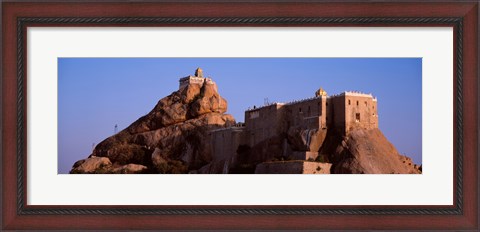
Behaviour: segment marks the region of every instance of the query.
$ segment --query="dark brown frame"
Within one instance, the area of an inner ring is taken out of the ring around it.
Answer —
[[[479,188],[478,177],[478,1],[452,2],[357,2],[353,3],[339,2],[318,2],[294,3],[290,2],[250,3],[207,3],[203,2],[189,3],[130,3],[126,2],[80,3],[65,2],[49,3],[7,2],[2,3],[2,114],[2,198],[2,229],[194,229],[384,229],[444,229],[479,230],[478,192]],[[258,26],[452,26],[454,30],[454,106],[454,205],[447,206],[249,206],[26,206],[26,115],[26,96],[28,84],[26,80],[26,28],[33,26]]]

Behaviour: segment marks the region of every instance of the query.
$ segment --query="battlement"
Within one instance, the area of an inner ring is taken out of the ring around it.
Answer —
[[[284,105],[285,105],[285,103],[273,102],[269,104],[268,104],[258,107],[254,106],[253,108],[251,107],[249,107],[246,111],[246,112],[257,111],[274,105],[276,106],[280,106],[280,107]]]
[[[303,98],[305,99],[295,100],[291,101],[286,103],[286,105],[292,105],[305,102],[312,100],[320,99],[321,98],[325,96],[315,96],[317,97]]]
[[[344,91],[344,92],[330,96],[328,97],[331,98],[332,98],[340,96],[348,96],[363,97],[367,97],[371,98],[376,101],[376,98],[370,93],[365,93],[358,91]]]
[[[203,84],[205,78],[201,77],[191,76],[192,75],[185,77],[179,79],[179,82],[182,83],[186,82],[193,83]]]
[[[195,76],[190,75],[179,79],[179,89],[181,89],[187,86],[187,85],[194,84],[202,85],[205,83],[211,85],[215,85],[215,82],[209,77],[203,77],[203,71],[199,68],[198,67],[195,73]]]
[[[289,102],[285,103],[277,102],[270,103],[262,106],[257,107],[255,106],[254,108],[250,107],[245,111],[253,111],[258,110],[274,105],[284,106],[285,105],[287,106],[296,104],[306,102],[308,101],[322,98],[324,96],[319,96],[317,97],[306,98],[298,100],[293,100]]]
[[[298,99],[300,100],[294,100],[284,103],[275,102],[265,105],[253,108],[249,107],[246,111],[250,111],[262,109],[269,106],[274,105],[286,105],[288,106],[306,102],[308,101],[315,100],[319,99],[323,97],[329,98],[333,98],[341,96],[365,97],[372,98],[372,100],[376,102],[378,98],[374,97],[371,93],[365,93],[357,91],[345,91],[341,93],[332,95],[331,96],[327,96],[325,91],[321,88],[320,94],[316,94],[316,96],[308,98]]]

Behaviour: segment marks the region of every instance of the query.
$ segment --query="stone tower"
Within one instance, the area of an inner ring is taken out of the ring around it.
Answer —
[[[196,77],[203,77],[203,71],[200,67],[196,69],[195,74]]]

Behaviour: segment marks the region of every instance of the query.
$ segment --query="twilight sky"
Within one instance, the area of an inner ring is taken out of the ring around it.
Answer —
[[[262,106],[266,97],[271,102],[287,102],[293,100],[313,97],[316,90],[322,86],[330,96],[348,90],[355,90],[372,94],[378,98],[379,127],[389,141],[393,143],[400,153],[411,157],[415,163],[422,164],[422,58],[417,58],[58,58],[58,174],[68,173],[75,161],[86,158],[91,153],[93,144],[97,144],[114,133],[114,126],[118,123],[118,131],[124,129],[140,117],[148,113],[160,99],[170,94],[178,89],[178,79],[185,76],[192,75],[197,67],[202,67],[205,76],[212,77],[218,86],[220,95],[228,101],[227,113],[232,114],[237,121],[244,121],[244,111],[253,105]]]

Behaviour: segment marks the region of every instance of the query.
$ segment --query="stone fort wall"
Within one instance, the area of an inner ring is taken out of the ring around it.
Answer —
[[[308,129],[323,128],[327,128],[326,116],[327,108],[327,98],[323,96],[313,98],[286,104],[286,119],[289,127],[300,127]]]
[[[284,114],[285,110],[284,104],[271,104],[263,107],[245,111],[245,131],[247,138],[247,143],[249,146],[253,146],[258,143],[274,136],[282,132],[285,126]]]
[[[225,160],[229,166],[235,166],[237,159],[237,150],[240,145],[246,145],[253,147],[261,142],[273,137],[286,134],[290,128],[299,128],[306,131],[315,130],[326,132],[327,129],[334,129],[346,135],[349,131],[355,128],[373,129],[378,127],[377,100],[370,94],[366,94],[355,92],[345,92],[340,94],[331,96],[319,96],[308,99],[286,103],[276,103],[245,111],[245,127],[239,128],[230,128],[211,132],[211,137],[214,160]],[[309,151],[313,154],[317,155],[318,151]],[[296,152],[290,149],[291,154]]]
[[[331,103],[329,108],[328,117],[332,118],[329,124],[329,128],[334,128],[341,133],[346,134],[351,130],[355,128],[360,128],[369,129],[378,128],[377,100],[370,94],[366,94],[355,92],[344,92],[344,93],[330,97],[329,99]]]
[[[225,161],[225,164],[230,167],[235,165],[238,157],[236,156],[237,150],[240,145],[247,144],[247,140],[245,131],[245,127],[231,127],[227,128],[214,130],[210,132],[210,139],[212,151],[213,160],[220,161]]]

